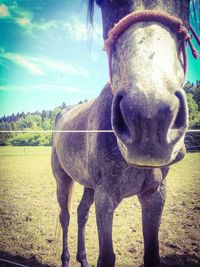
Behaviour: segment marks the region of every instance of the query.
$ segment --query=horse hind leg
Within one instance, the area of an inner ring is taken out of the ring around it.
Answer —
[[[68,248],[68,229],[70,218],[69,208],[71,199],[71,195],[73,186],[73,182],[72,180],[66,173],[62,168],[60,164],[56,154],[54,154],[52,158],[52,166],[53,172],[57,182],[57,198],[60,208],[60,221],[62,229],[62,237],[63,245],[61,258],[62,262],[62,267],[68,267],[69,265],[70,256]]]
[[[78,262],[80,262],[81,266],[82,267],[89,267],[88,262],[87,264],[85,245],[85,228],[88,218],[89,210],[94,200],[94,190],[89,188],[84,188],[83,196],[82,197],[81,201],[77,210],[78,220],[78,238],[77,255],[76,257]]]

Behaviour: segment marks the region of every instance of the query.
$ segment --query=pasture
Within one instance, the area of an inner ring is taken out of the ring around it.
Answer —
[[[56,187],[55,181],[51,172],[50,157],[51,147],[0,147],[0,252],[0,258],[5,258],[23,264],[31,266],[60,266],[61,240],[59,237],[59,228],[56,227],[58,215],[58,208],[55,191]],[[200,153],[188,153],[184,160],[172,167],[167,178],[167,199],[162,220],[160,231],[160,250],[162,266],[178,267],[180,266],[195,267],[200,266],[200,159]],[[114,248],[116,255],[116,266],[121,267],[142,266],[143,245],[141,225],[141,214],[140,205],[136,197],[132,197],[124,200],[116,210],[114,220],[113,238]],[[82,186],[75,185],[69,231],[69,248],[71,256],[71,267],[79,266],[75,259],[76,255],[77,227],[76,218],[76,209],[80,200],[82,192]],[[96,262],[98,253],[97,230],[95,220],[94,204],[91,209],[89,218],[86,229],[86,243],[88,260],[91,266],[96,266]],[[0,260],[0,266],[12,266],[1,262]]]

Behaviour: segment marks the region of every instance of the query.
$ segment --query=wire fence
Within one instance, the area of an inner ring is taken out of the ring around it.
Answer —
[[[114,133],[114,130],[14,130],[10,131],[6,130],[0,130],[0,133],[62,133],[60,132],[69,133]],[[200,129],[188,129],[187,132],[200,132]]]
[[[15,146],[0,146],[0,156],[23,156],[46,155],[50,155],[51,153],[51,146],[49,145],[39,145],[31,146],[27,145],[23,146],[17,145]],[[11,131],[1,130],[0,133],[39,133],[43,134],[50,133],[81,133],[114,133],[114,130],[61,130],[63,131],[55,130],[25,130]],[[185,143],[188,151],[200,151],[200,129],[189,129],[186,134]]]
[[[115,131],[111,130],[15,130],[9,131],[5,130],[1,130],[0,133],[59,133],[63,132],[68,133],[112,133]]]

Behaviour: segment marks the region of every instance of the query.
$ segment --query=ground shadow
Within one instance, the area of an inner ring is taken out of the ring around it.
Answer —
[[[161,267],[199,267],[200,265],[200,258],[194,255],[184,254],[185,255],[170,254],[165,257],[161,257]],[[140,265],[139,267],[144,267],[144,265]]]
[[[183,255],[171,254],[165,257],[161,257],[161,267],[199,267],[200,265],[200,258],[194,255],[185,254]],[[10,261],[16,262],[15,263],[15,265],[11,263],[7,263],[0,260],[0,267],[13,267],[17,266],[16,264],[21,264],[33,267],[55,267],[55,265],[42,264],[42,263],[38,261],[38,259],[34,256],[27,258],[17,255],[12,255],[9,253],[0,251],[0,258]],[[132,267],[132,265],[130,266],[120,266],[123,267]],[[140,265],[139,267],[144,267],[144,265]]]
[[[38,257],[34,256],[27,258],[24,257],[19,255],[13,255],[7,252],[0,251],[0,267],[16,267],[17,265],[17,264],[25,265],[33,267],[55,267],[55,265],[42,264],[37,258]],[[4,259],[8,261],[14,262],[15,264],[10,263],[6,262],[5,262],[1,259]]]

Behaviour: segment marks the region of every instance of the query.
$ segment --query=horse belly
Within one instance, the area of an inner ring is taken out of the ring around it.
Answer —
[[[83,186],[92,188],[92,180],[89,175],[88,168],[88,161],[86,145],[84,135],[84,133],[62,133],[57,137],[56,148],[59,160],[63,168],[68,175],[75,181],[83,185]]]

